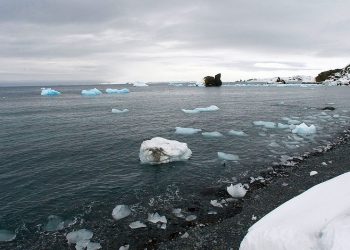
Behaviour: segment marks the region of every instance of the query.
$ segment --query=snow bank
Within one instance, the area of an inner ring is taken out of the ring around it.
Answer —
[[[215,137],[213,138],[218,137],[223,137],[223,136],[220,132],[214,131],[212,132],[204,132],[201,134],[205,137],[211,138]]]
[[[316,127],[313,125],[308,126],[304,123],[301,124],[296,126],[292,131],[292,133],[294,133],[302,135],[312,134],[316,133]]]
[[[237,161],[239,160],[239,156],[237,155],[231,154],[220,152],[216,153],[218,154],[218,158],[221,160],[232,161]]]
[[[84,90],[82,90],[81,93],[83,96],[96,96],[102,94],[102,92],[96,88],[92,88],[94,89]]]
[[[276,126],[277,125],[273,122],[263,121],[254,121],[253,124],[257,126],[262,126],[266,128],[275,128]]]
[[[211,106],[203,108],[196,108],[192,110],[182,109],[183,112],[191,114],[197,113],[204,112],[216,111],[220,109],[217,106],[213,105],[211,105]]]
[[[130,92],[129,89],[125,88],[121,89],[116,89],[108,88],[105,90],[107,94],[125,94]]]
[[[265,216],[252,226],[243,240],[240,246],[240,250],[258,250],[281,249],[349,249],[350,217],[350,191],[349,187],[350,179],[350,172],[349,172],[317,185],[281,205]]]
[[[120,110],[118,109],[112,109],[112,113],[118,114],[122,113],[126,113],[130,111],[127,109]]]
[[[230,135],[241,136],[248,136],[245,132],[241,131],[231,130],[228,132]]]
[[[189,135],[197,133],[203,130],[200,129],[192,128],[176,127],[175,129],[175,133],[178,134]]]
[[[231,184],[228,188],[227,186],[227,191],[231,197],[236,198],[240,198],[244,197],[247,191],[241,183],[239,183],[235,185]]]
[[[186,143],[179,142],[174,140],[169,140],[159,137],[155,137],[150,140],[146,140],[141,144],[140,151],[139,155],[141,163],[158,164],[166,163],[176,161],[181,161],[186,160],[190,158],[192,154],[191,150],[188,147]]]
[[[118,205],[113,209],[112,213],[112,217],[116,220],[119,220],[128,216],[132,213],[131,212],[130,208],[126,205]]]
[[[44,96],[57,96],[61,94],[60,92],[50,88],[41,88],[41,95]]]
[[[16,234],[8,230],[0,229],[0,242],[8,242],[14,240],[16,238]]]

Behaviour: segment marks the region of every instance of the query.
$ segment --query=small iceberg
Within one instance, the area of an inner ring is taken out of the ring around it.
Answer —
[[[168,163],[175,161],[182,161],[187,160],[192,156],[192,151],[188,147],[186,143],[179,142],[174,140],[169,140],[160,137],[156,137],[145,141],[141,144],[139,156],[141,163],[156,164]]]
[[[231,154],[220,152],[216,153],[218,154],[218,158],[221,160],[230,161],[237,161],[239,160],[239,156],[237,155]]]
[[[120,110],[118,109],[114,109],[113,107],[112,112],[112,113],[117,114],[126,113],[130,111],[127,109]]]
[[[137,81],[130,84],[133,84],[134,87],[147,87],[148,85],[146,83]]]
[[[101,244],[100,243],[88,242],[87,247],[86,245],[86,250],[97,250],[102,248]]]
[[[200,129],[192,128],[176,127],[175,130],[175,134],[190,135],[197,133],[203,130]]]
[[[318,172],[316,171],[311,171],[310,174],[310,176],[313,176],[318,174]]]
[[[182,209],[178,208],[176,208],[172,210],[172,212],[176,217],[181,218],[185,218],[185,217],[182,213]]]
[[[247,191],[241,183],[239,183],[235,185],[231,184],[228,188],[227,186],[227,191],[230,196],[234,198],[243,198],[246,194]]]
[[[66,235],[66,238],[68,242],[68,244],[76,244],[81,241],[88,241],[92,238],[93,234],[92,232],[86,229],[79,229],[81,230],[71,232]]]
[[[112,217],[116,220],[119,220],[128,216],[132,213],[131,212],[130,208],[126,205],[118,205],[113,209],[112,213]]]
[[[161,216],[156,212],[157,213],[149,214],[148,215],[148,219],[147,219],[149,222],[156,223],[160,222],[166,224],[167,222],[167,220],[165,216]]]
[[[210,203],[212,206],[217,207],[223,208],[223,205],[216,200],[211,200]]]
[[[57,96],[61,94],[60,92],[50,88],[41,88],[41,95],[44,96]]]
[[[277,127],[281,129],[285,129],[290,128],[290,125],[281,123],[279,123],[278,122]]]
[[[96,96],[102,94],[102,92],[96,88],[92,88],[94,89],[84,90],[82,90],[81,93],[83,96]]]
[[[266,128],[275,128],[276,126],[277,125],[273,122],[263,121],[254,121],[253,124],[257,126],[262,126]]]
[[[116,89],[108,88],[105,90],[107,94],[125,94],[130,93],[129,89],[125,88],[121,89]]]
[[[15,233],[8,230],[2,229],[0,229],[0,242],[9,242],[15,239],[16,238],[16,234]]]
[[[183,109],[181,110],[185,113],[192,114],[203,112],[207,112],[216,111],[220,109],[217,106],[213,105],[211,105],[211,106],[203,108],[196,108],[192,110]]]
[[[242,136],[248,136],[245,132],[241,131],[234,130],[230,130],[228,133],[229,135]]]
[[[216,131],[212,132],[204,132],[201,134],[205,137],[211,138],[220,137],[224,137],[222,136],[224,135],[219,132]]]
[[[303,123],[299,125],[295,125],[297,126],[292,130],[292,134],[293,133],[301,135],[305,135],[314,134],[316,133],[316,127],[313,125],[308,126],[304,123]]]
[[[128,245],[124,245],[119,248],[119,250],[129,250],[130,245],[126,244]]]
[[[139,221],[137,221],[130,223],[129,226],[131,229],[146,228],[147,226],[143,223]]]
[[[197,216],[195,215],[190,215],[186,217],[185,220],[189,222],[197,219]]]

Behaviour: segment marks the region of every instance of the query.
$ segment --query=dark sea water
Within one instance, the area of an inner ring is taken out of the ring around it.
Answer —
[[[258,176],[260,171],[285,161],[290,156],[297,156],[327,145],[350,124],[350,88],[317,86],[253,87],[241,86],[216,88],[178,87],[165,85],[144,87],[122,86],[117,85],[112,88],[129,87],[130,94],[103,95],[95,97],[84,97],[80,95],[81,89],[88,89],[95,86],[58,86],[53,88],[63,93],[57,97],[40,97],[40,87],[0,87],[0,230],[9,230],[16,233],[16,239],[10,242],[0,242],[0,249],[67,249],[65,233],[75,230],[85,228],[94,232],[93,242],[101,242],[103,249],[118,248],[125,243],[136,246],[135,241],[146,241],[150,237],[159,241],[167,232],[173,232],[189,225],[172,215],[172,208],[182,208],[186,215],[194,214],[200,219],[206,217],[209,210],[218,210],[210,205],[210,200],[215,198],[216,193],[205,192],[210,188],[225,186],[251,176]],[[193,153],[190,160],[157,166],[143,165],[139,163],[139,149],[142,142],[156,136],[186,142]],[[317,134],[309,136],[295,136],[289,129],[267,128],[253,125],[253,121],[267,121],[287,123],[285,117],[317,126]],[[146,222],[148,213],[158,212],[168,218],[167,230],[146,223],[149,228],[132,230],[128,227],[129,223],[138,220]],[[174,134],[176,126],[198,128],[204,131],[219,131],[225,136],[219,138],[205,138],[200,133],[186,136]],[[114,221],[111,215],[113,208],[119,204],[129,205],[133,211],[132,215],[120,221]],[[48,218],[52,214],[67,222],[64,229],[47,233]],[[218,105],[219,111],[194,114],[186,114],[180,109],[190,109]],[[217,151],[239,155],[240,161],[224,163],[218,159]],[[249,136],[241,137],[227,134],[231,129],[244,131]],[[113,114],[111,108],[129,109],[129,113]],[[335,111],[321,111],[326,106],[336,107]],[[99,84],[98,89],[103,90],[111,86]]]

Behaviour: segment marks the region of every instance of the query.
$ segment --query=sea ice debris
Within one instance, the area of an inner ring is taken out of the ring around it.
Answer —
[[[231,197],[232,196],[234,198],[243,198],[245,195],[247,191],[244,186],[240,183],[239,183],[235,185],[231,184],[228,188],[227,186],[227,191]]]
[[[245,132],[241,131],[234,130],[230,130],[228,133],[228,134],[238,136],[248,136]]]
[[[75,244],[80,241],[89,240],[92,238],[93,234],[92,232],[86,229],[79,229],[81,230],[71,232],[66,235],[66,239],[67,239],[69,244]]]
[[[257,126],[262,126],[266,128],[275,128],[276,126],[277,125],[273,122],[265,121],[254,121],[253,124]]]
[[[148,227],[143,223],[140,222],[140,221],[137,221],[130,223],[129,226],[131,229],[135,229]]]
[[[292,130],[292,133],[295,133],[301,135],[305,135],[312,134],[316,133],[316,127],[313,125],[308,126],[304,123],[303,123],[299,125],[296,125],[295,129]]]
[[[182,238],[188,238],[189,236],[190,235],[186,232],[181,236],[179,237]]]
[[[16,238],[16,234],[15,233],[8,230],[2,229],[0,229],[0,242],[8,242],[14,240]]]
[[[99,243],[92,242],[88,242],[87,247],[86,245],[86,250],[97,250],[102,248],[101,244]]]
[[[165,223],[166,225],[167,221],[167,220],[165,216],[160,216],[157,212],[155,213],[151,214],[153,213],[148,214],[148,218],[147,220],[153,223],[157,223],[158,222]]]
[[[119,220],[128,216],[132,213],[131,212],[130,208],[126,205],[118,205],[113,209],[112,213],[112,217],[116,220]]]
[[[62,230],[64,228],[64,224],[65,224],[63,220],[58,216],[54,215],[50,215],[48,218],[48,221],[46,225],[45,223],[44,229],[45,231],[50,232]]]
[[[317,175],[319,173],[316,171],[311,171],[310,174],[310,176]]]
[[[212,206],[217,207],[223,208],[222,204],[220,203],[216,200],[211,200],[210,203]]]
[[[105,90],[107,94],[126,94],[130,92],[129,89],[125,88],[121,89],[116,89],[108,88]]]
[[[112,112],[113,113],[117,114],[126,113],[130,111],[127,109],[120,110],[118,109],[114,109],[113,107]]]
[[[201,134],[205,137],[211,138],[216,137],[220,137],[224,136],[219,132],[215,131],[213,132],[204,132]]]
[[[216,153],[218,154],[218,158],[221,160],[230,161],[237,161],[239,160],[239,156],[237,155],[231,154],[220,152]]]
[[[197,216],[195,215],[190,215],[186,217],[185,220],[188,221],[192,221],[197,219]]]
[[[200,129],[192,128],[176,127],[175,129],[175,133],[178,134],[187,135],[191,135],[199,132],[203,130]]]
[[[96,96],[102,94],[102,92],[96,88],[92,88],[94,89],[84,90],[82,90],[81,93],[83,96]]]
[[[41,95],[44,96],[57,96],[61,94],[59,91],[49,88],[41,88]]]
[[[194,114],[195,113],[205,112],[216,111],[220,109],[216,106],[214,105],[211,105],[211,106],[203,108],[196,108],[192,110],[182,109],[183,112],[186,113]]]
[[[119,250],[129,250],[130,245],[124,245],[120,247]]]
[[[134,87],[146,87],[149,85],[143,82],[137,81],[132,83]]]

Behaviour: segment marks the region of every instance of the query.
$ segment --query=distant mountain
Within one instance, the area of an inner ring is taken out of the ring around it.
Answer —
[[[330,85],[349,85],[350,83],[350,63],[349,65],[342,69],[338,69],[330,70],[322,72],[315,78],[316,80],[316,82],[323,82]]]

